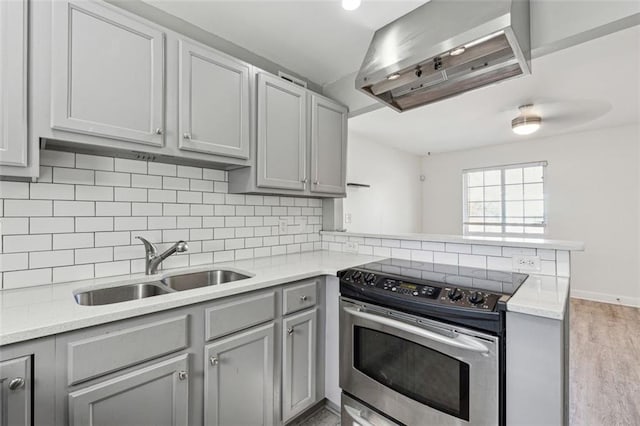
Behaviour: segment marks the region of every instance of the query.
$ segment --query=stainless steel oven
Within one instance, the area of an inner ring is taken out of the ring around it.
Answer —
[[[402,312],[376,305],[342,297],[340,304],[340,387],[348,396],[343,401],[343,425],[387,425],[391,419],[407,425],[498,425],[500,420],[500,374],[499,367],[500,337]],[[375,419],[365,410],[358,408],[352,397],[386,416]]]

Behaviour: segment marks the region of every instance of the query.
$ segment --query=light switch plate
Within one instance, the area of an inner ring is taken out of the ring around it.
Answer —
[[[359,248],[359,244],[357,242],[353,242],[349,241],[345,243],[344,250],[346,252],[354,253],[358,253]]]
[[[524,271],[531,271],[533,272],[541,270],[541,261],[539,256],[533,256],[517,255],[512,257],[513,265],[513,270]]]

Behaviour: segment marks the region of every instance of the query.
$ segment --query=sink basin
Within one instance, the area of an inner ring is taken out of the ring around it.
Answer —
[[[162,279],[161,282],[171,289],[178,291],[188,290],[202,287],[222,284],[250,278],[250,276],[229,270],[211,270],[201,272],[178,275],[173,276]]]
[[[78,304],[89,306],[104,305],[134,300],[142,299],[159,295],[170,293],[171,291],[163,286],[158,282],[149,282],[145,283],[135,284],[120,286],[88,291],[76,294],[75,299]]]

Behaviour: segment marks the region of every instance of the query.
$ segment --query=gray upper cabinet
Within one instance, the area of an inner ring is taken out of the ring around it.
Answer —
[[[28,162],[27,119],[27,76],[28,2],[23,0],[15,1],[0,1],[0,144],[0,166],[21,167],[26,167]]]
[[[179,74],[179,149],[235,157],[249,159],[250,125],[250,92],[251,66],[207,47],[189,41],[179,40],[179,47]]]
[[[306,312],[286,317],[283,322],[283,422],[287,421],[304,411],[316,402],[316,347],[317,308]]]
[[[119,11],[119,9],[98,2],[60,0],[53,2],[52,61],[51,125],[54,129],[121,140],[141,144],[160,146],[164,145],[164,33],[158,29]]]
[[[32,396],[31,357],[27,356],[19,358],[0,362],[0,424],[9,426],[32,425],[32,420],[31,416],[32,410]]]
[[[346,178],[347,125],[347,108],[316,95],[311,95],[311,192],[343,194],[345,192]]]
[[[205,347],[205,386],[204,397],[205,425],[212,426],[243,425],[242,426],[272,425],[274,420],[274,323],[254,328],[217,341]]]
[[[306,100],[307,96],[306,89],[295,85],[277,77],[263,73],[258,73],[257,86],[257,186],[302,191],[306,189],[308,179],[306,174],[307,142],[306,134],[307,128]]]
[[[188,355],[184,354],[137,370],[69,394],[69,423],[76,426],[87,425],[188,425],[189,389]]]

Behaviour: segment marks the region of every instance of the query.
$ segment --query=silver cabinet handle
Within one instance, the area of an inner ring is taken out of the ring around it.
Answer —
[[[209,361],[210,361],[211,366],[217,366],[219,363],[219,361],[217,357],[210,357]]]
[[[163,133],[163,129],[161,128],[156,128],[155,130],[155,134],[160,135],[164,134]]]
[[[13,391],[21,388],[25,386],[25,382],[24,378],[20,377],[18,377],[11,380],[8,385],[8,388]]]
[[[183,136],[184,139],[190,140],[191,138],[191,134],[189,133],[184,133]]]
[[[300,181],[304,184],[305,184],[309,181],[307,180],[309,179],[305,178]]]
[[[302,302],[307,301],[308,297],[306,295],[302,295],[301,297],[300,295],[300,299]]]
[[[319,180],[315,180],[314,183],[314,185],[319,185]]]
[[[179,381],[180,380],[186,380],[188,377],[188,373],[185,371],[180,371],[178,374]]]
[[[288,329],[287,327],[287,331],[288,335],[292,335],[294,331],[294,328],[293,327],[289,327]]]

